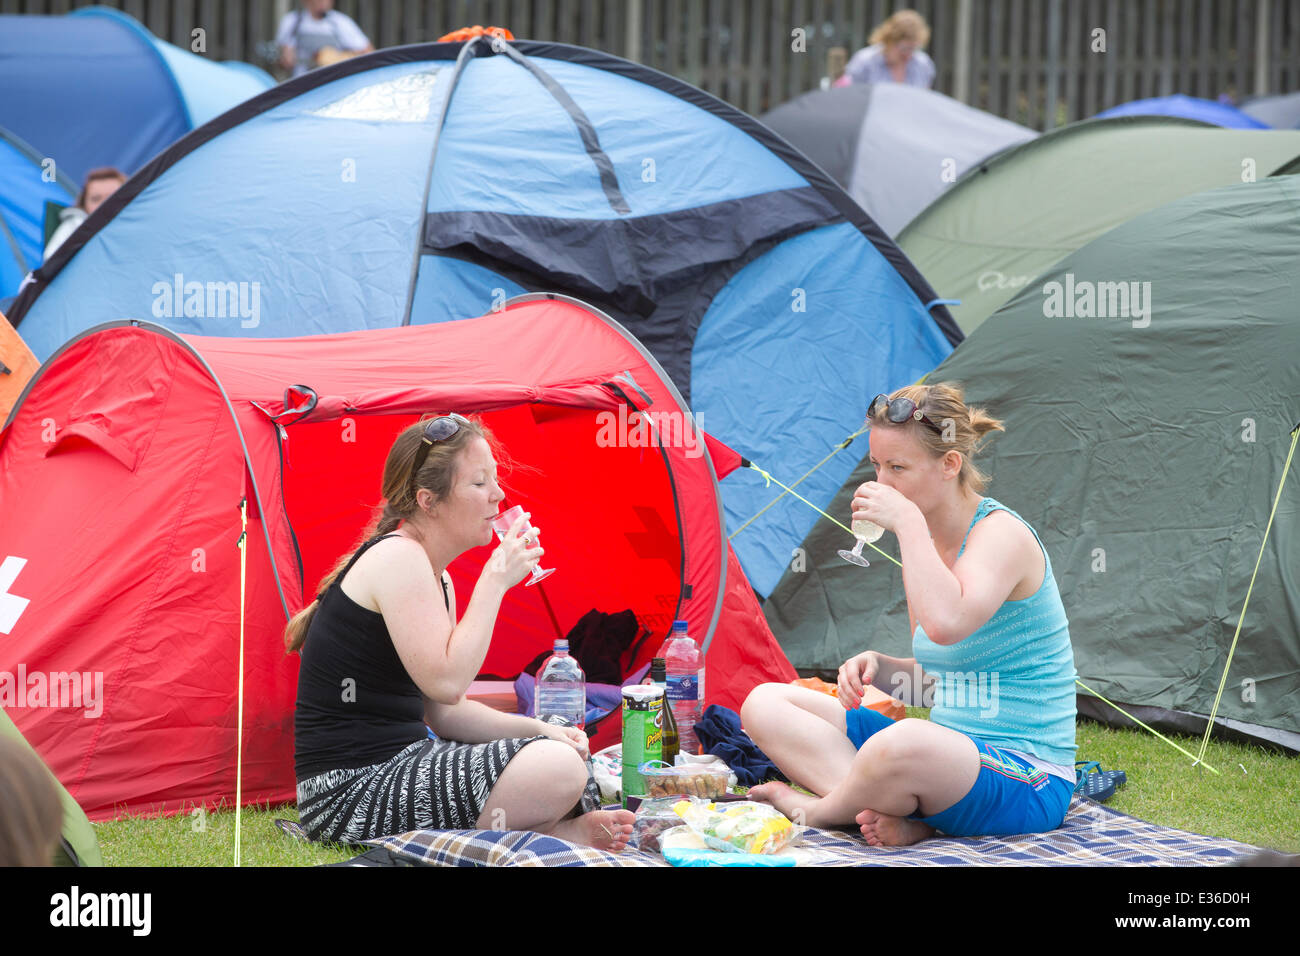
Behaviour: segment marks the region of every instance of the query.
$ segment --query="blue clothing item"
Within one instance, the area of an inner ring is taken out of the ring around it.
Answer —
[[[845,74],[853,84],[896,82],[884,56],[884,45],[876,44],[860,49],[846,64]],[[917,48],[909,58],[905,67],[904,84],[929,89],[932,85],[936,71],[933,61],[924,51]]]
[[[999,748],[1020,751],[1055,764],[1071,766],[1075,759],[1076,675],[1066,616],[1045,547],[1043,583],[1030,598],[1005,602],[985,624],[955,645],[939,645],[930,640],[918,622],[913,638],[913,654],[919,666],[936,679],[930,719],[940,725],[989,742]],[[966,534],[988,513],[1001,508],[1023,522],[1018,514],[991,498],[984,497]],[[1025,522],[1040,545],[1037,533]],[[959,557],[966,546],[964,538]]]
[[[717,705],[709,705],[694,728],[700,747],[700,752],[714,755],[724,760],[737,777],[740,786],[755,786],[767,780],[778,779],[783,781],[788,779],[742,730],[739,715],[731,709]]]
[[[950,836],[993,836],[1045,832],[1058,828],[1063,823],[1074,788],[1073,783],[1034,768],[1028,762],[969,734],[979,753],[980,769],[972,789],[951,807],[930,816],[911,814],[908,818],[921,821]],[[859,748],[875,733],[893,724],[891,719],[876,711],[860,707],[846,714],[849,739]]]

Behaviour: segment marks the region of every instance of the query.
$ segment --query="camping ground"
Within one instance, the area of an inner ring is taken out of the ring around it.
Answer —
[[[1300,853],[1300,835],[1295,826],[1300,800],[1300,761],[1259,747],[1211,741],[1205,761],[1221,773],[1188,768],[1192,761],[1146,731],[1113,729],[1082,719],[1078,724],[1079,756],[1099,761],[1105,769],[1125,769],[1130,780],[1105,806],[1153,823],[1291,853]],[[130,817],[93,825],[107,866],[230,866],[233,858],[235,817],[232,811],[195,812],[167,817]],[[295,806],[245,808],[240,818],[242,866],[312,866],[346,861],[359,850],[303,844],[283,836],[273,820],[298,820]],[[1189,751],[1199,748],[1200,738],[1170,737]],[[907,708],[909,717],[928,716],[925,708]]]

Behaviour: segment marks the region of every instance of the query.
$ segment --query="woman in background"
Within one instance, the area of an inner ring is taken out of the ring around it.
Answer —
[[[93,169],[87,174],[83,187],[75,205],[61,209],[59,216],[59,224],[51,236],[44,250],[44,261],[48,261],[65,240],[75,231],[77,227],[126,181],[126,176],[114,167],[101,167]]]
[[[924,51],[930,37],[930,30],[924,18],[914,10],[899,10],[872,31],[868,41],[869,45],[856,53],[847,64],[843,79],[838,85],[893,82],[928,88],[932,86],[936,70],[933,62]]]

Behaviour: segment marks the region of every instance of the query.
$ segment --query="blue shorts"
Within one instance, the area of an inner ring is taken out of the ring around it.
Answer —
[[[980,770],[972,789],[953,806],[931,816],[908,815],[952,836],[990,836],[1045,832],[1058,828],[1064,820],[1074,789],[1072,782],[1035,768],[1022,759],[967,734],[979,752]],[[860,707],[846,713],[847,735],[858,749],[875,733],[895,722],[875,710]]]

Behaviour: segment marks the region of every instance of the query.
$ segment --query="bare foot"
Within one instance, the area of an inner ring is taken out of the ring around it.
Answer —
[[[855,818],[867,843],[874,846],[900,846],[911,845],[934,835],[936,829],[920,821],[908,818],[888,815],[866,808]]]
[[[748,799],[771,804],[795,824],[810,826],[822,825],[814,820],[816,808],[821,798],[797,791],[785,783],[769,782],[751,788],[746,795]]]
[[[573,818],[564,820],[549,831],[551,835],[573,842],[612,852],[620,852],[626,847],[632,833],[635,814],[625,809],[592,811]]]

